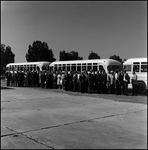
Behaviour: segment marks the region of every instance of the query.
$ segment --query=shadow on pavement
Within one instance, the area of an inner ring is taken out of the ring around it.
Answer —
[[[13,89],[15,88],[6,87],[2,87],[0,88],[4,90],[5,89]]]

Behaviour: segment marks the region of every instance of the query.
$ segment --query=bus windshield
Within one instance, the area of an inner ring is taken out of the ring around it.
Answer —
[[[108,71],[110,71],[113,70],[111,71],[121,70],[121,66],[119,65],[108,65],[107,67]]]

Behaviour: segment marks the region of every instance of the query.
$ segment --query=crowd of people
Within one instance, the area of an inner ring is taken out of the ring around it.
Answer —
[[[7,86],[22,87],[39,87],[43,89],[44,88],[51,88],[58,89],[56,88],[63,89],[63,90],[76,92],[87,93],[109,94],[114,94],[119,95],[123,94],[128,96],[129,95],[128,90],[128,84],[132,81],[133,89],[132,95],[137,95],[138,90],[137,85],[137,78],[138,78],[135,72],[136,71],[133,71],[133,75],[131,79],[130,78],[126,71],[118,70],[115,72],[110,70],[107,74],[105,70],[93,71],[94,70],[86,71],[81,71],[83,72],[75,71],[69,71],[71,72],[65,71],[58,71],[54,72],[44,71],[36,71],[32,70],[34,71],[7,71],[5,74],[7,81]]]

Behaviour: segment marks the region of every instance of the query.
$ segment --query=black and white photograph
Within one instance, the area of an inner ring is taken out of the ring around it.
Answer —
[[[1,1],[1,149],[147,149],[147,50],[147,1]]]

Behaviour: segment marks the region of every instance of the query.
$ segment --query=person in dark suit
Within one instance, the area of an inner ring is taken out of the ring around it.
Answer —
[[[121,69],[118,73],[118,78],[119,86],[118,95],[121,95],[121,91],[123,79],[122,73]]]
[[[124,87],[125,93],[124,94],[128,96],[129,95],[128,90],[128,85],[130,82],[130,78],[127,72],[126,71],[125,69],[124,71],[124,75],[123,79],[124,83]]]
[[[88,93],[92,93],[92,71],[91,69],[89,73],[88,71]]]
[[[7,80],[7,86],[10,86],[11,75],[10,71],[7,71],[5,74],[5,76]]]
[[[91,74],[92,80],[92,90],[94,94],[96,90],[96,76],[95,71],[92,71],[92,76]]]
[[[72,80],[73,82],[73,90],[75,93],[77,89],[76,85],[77,87],[77,75],[76,71],[74,71]]]
[[[73,91],[73,73],[74,72],[70,71],[69,78],[69,90],[72,91]]]
[[[102,93],[105,94],[108,92],[106,91],[107,89],[106,85],[107,83],[107,75],[105,71],[106,70],[103,70],[102,75],[102,80],[103,78],[102,83]]]
[[[85,70],[84,73],[85,77],[84,86],[85,92],[88,93],[88,74]]]
[[[119,95],[119,83],[120,85],[119,80],[119,72],[120,71],[116,70],[115,77],[115,92],[116,90],[115,94],[118,95]]]
[[[66,70],[65,72],[64,75],[65,73],[64,78],[64,90],[66,90],[67,92],[68,88],[68,83],[69,79],[68,72]]]
[[[101,76],[101,72],[99,71],[97,71],[96,78],[96,84],[97,88],[95,89],[97,89],[97,93],[100,94],[100,84]]]
[[[85,76],[83,71],[80,75],[80,83],[81,89],[80,87],[80,92],[83,93],[85,92],[85,87],[84,89],[85,83]]]
[[[41,73],[41,88],[45,88],[45,79],[46,81],[45,73],[43,70]]]
[[[31,87],[31,73],[32,72],[28,71],[28,86]]]

